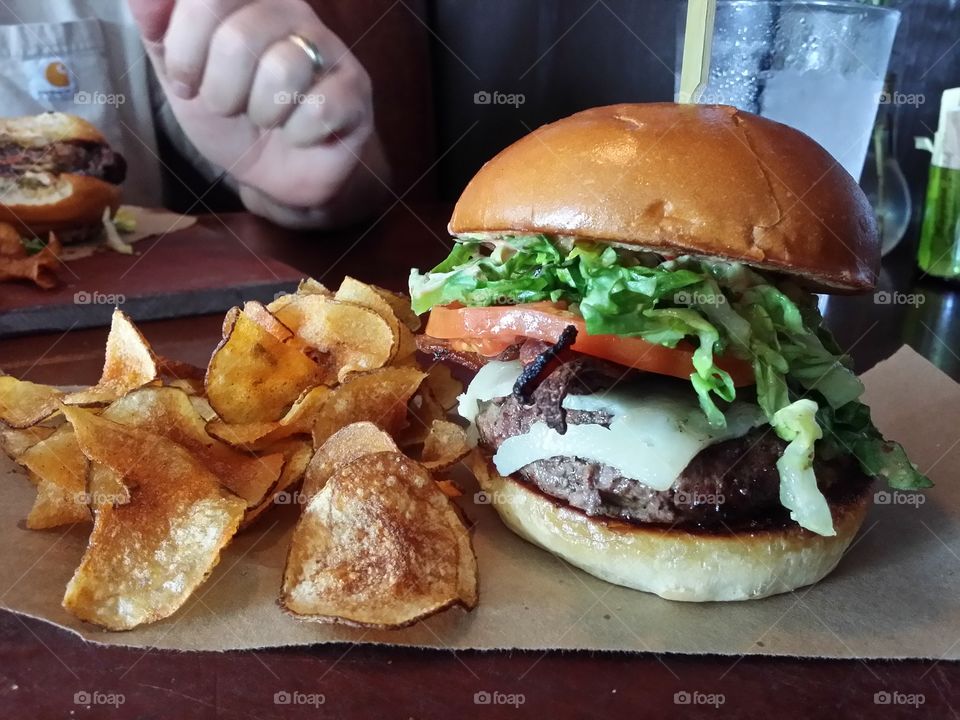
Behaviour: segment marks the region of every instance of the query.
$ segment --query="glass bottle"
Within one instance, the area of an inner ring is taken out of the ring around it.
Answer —
[[[960,169],[931,165],[926,198],[924,217],[918,254],[918,264],[925,273],[938,277],[952,279],[960,279]]]
[[[870,146],[860,184],[875,211],[881,239],[881,249],[883,256],[893,250],[905,235],[910,223],[912,208],[909,186],[898,162],[895,143],[896,134],[894,109],[896,105],[895,76],[890,73],[886,79]]]

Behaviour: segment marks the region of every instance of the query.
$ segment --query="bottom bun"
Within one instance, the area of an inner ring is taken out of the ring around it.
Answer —
[[[831,506],[837,535],[830,537],[819,536],[794,525],[768,530],[733,532],[697,532],[634,524],[606,518],[591,517],[516,480],[500,476],[489,464],[477,458],[473,468],[481,487],[507,526],[515,533],[589,573],[608,582],[651,593],[670,600],[694,602],[748,600],[783,593],[818,582],[834,569],[859,529],[870,505],[868,487],[860,496],[844,504]]]
[[[35,173],[43,178],[45,184],[39,187],[24,186],[21,178],[0,178],[0,221],[14,225],[23,233],[46,239],[48,232],[54,232],[63,243],[91,238],[103,230],[103,211],[109,207],[112,215],[118,207],[120,199],[120,187],[94,177],[72,174]]]

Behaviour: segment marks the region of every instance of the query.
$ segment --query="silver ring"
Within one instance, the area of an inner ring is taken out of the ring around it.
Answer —
[[[288,39],[306,54],[312,66],[314,75],[317,76],[322,75],[326,69],[326,63],[317,45],[311,40],[299,34],[289,34]]]

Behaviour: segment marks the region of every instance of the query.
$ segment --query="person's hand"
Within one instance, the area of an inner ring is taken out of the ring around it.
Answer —
[[[339,38],[324,25],[307,3],[300,0],[128,0],[158,78],[186,135],[204,156],[224,169],[239,183],[242,200],[252,210],[289,224],[325,224],[338,217],[350,217],[370,202],[363,196],[382,192],[387,168],[374,130],[370,80],[364,69]],[[323,67],[318,74],[308,52],[289,37],[296,34],[313,43],[323,58]]]

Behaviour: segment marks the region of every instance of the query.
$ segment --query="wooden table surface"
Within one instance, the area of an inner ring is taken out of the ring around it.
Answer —
[[[342,645],[213,654],[107,648],[89,644],[41,622],[2,612],[0,616],[0,718],[186,718],[414,717],[602,717],[639,711],[640,717],[759,717],[774,707],[785,717],[960,717],[960,665],[946,662],[831,661],[746,657],[738,658],[612,653],[457,652]],[[346,274],[402,290],[410,266],[429,267],[445,255],[450,243],[444,228],[449,207],[409,207],[401,204],[370,228],[323,236],[285,232],[244,214],[222,218],[253,252],[279,259],[333,286]],[[825,308],[829,326],[863,371],[907,342],[954,378],[960,379],[960,325],[952,317],[958,291],[916,275],[908,246],[888,257],[878,296],[832,298]],[[0,341],[0,366],[9,373],[40,382],[63,384],[94,383],[101,367],[105,328]],[[204,366],[219,334],[220,315],[144,323],[141,327],[159,353]],[[683,692],[717,696],[723,705],[677,705],[675,695]],[[922,706],[876,704],[876,693],[922,696]],[[493,692],[515,704],[481,704]],[[186,258],[184,272],[203,272]]]

